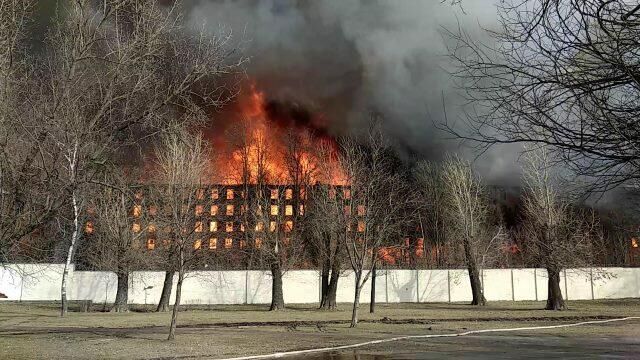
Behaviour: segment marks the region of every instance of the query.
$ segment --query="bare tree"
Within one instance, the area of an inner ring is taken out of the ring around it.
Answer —
[[[156,225],[150,221],[146,207],[145,200],[140,189],[132,187],[132,179],[121,174],[114,174],[110,180],[104,182],[112,185],[108,187],[103,187],[96,191],[89,203],[87,212],[90,218],[86,224],[84,230],[88,243],[85,247],[86,261],[95,268],[104,271],[114,271],[117,277],[117,291],[112,312],[128,312],[128,289],[130,275],[134,270],[143,268],[151,262],[153,258],[149,253],[145,252],[143,247],[148,235],[156,233]]]
[[[86,209],[86,196],[97,186],[102,186],[97,179],[116,153],[138,142],[176,118],[193,100],[205,107],[220,106],[228,98],[224,88],[216,78],[234,71],[239,61],[229,61],[228,36],[212,37],[191,33],[183,28],[176,9],[137,0],[105,0],[98,2],[83,0],[71,2],[61,10],[64,14],[57,19],[46,41],[46,53],[28,74],[34,83],[34,95],[28,98],[29,116],[37,120],[37,126],[25,127],[29,137],[40,140],[35,145],[39,156],[54,164],[56,173],[63,174],[56,185],[66,194],[70,215],[60,217],[60,222],[70,233],[61,287],[62,316],[67,308],[66,293],[69,269],[81,234],[81,219]]]
[[[0,265],[13,261],[35,261],[50,260],[54,246],[43,235],[50,230],[53,217],[63,204],[64,196],[60,191],[56,191],[56,178],[58,174],[52,171],[50,162],[40,156],[38,146],[43,137],[37,138],[30,136],[29,130],[39,122],[27,115],[28,111],[26,104],[33,91],[32,82],[26,76],[28,65],[26,30],[35,1],[21,0],[0,0]]]
[[[496,229],[491,222],[488,204],[482,183],[479,178],[473,171],[468,162],[457,157],[450,157],[443,166],[442,175],[443,182],[446,187],[446,211],[447,221],[450,227],[449,240],[462,245],[464,261],[468,271],[472,293],[472,305],[485,305],[486,301],[480,276],[481,267],[488,262],[488,255],[500,247],[503,233],[500,227]]]
[[[481,149],[497,144],[517,143],[547,145],[552,159],[568,165],[577,175],[594,181],[591,190],[605,190],[640,179],[640,134],[637,120],[640,114],[640,66],[637,55],[640,50],[640,7],[634,2],[615,0],[611,1],[537,0],[533,1],[509,0],[498,4],[499,28],[494,31],[485,31],[492,43],[484,44],[463,30],[447,31],[451,55],[458,67],[454,72],[473,107],[463,119],[464,126],[451,123],[447,125],[448,130],[461,138],[474,140]]]
[[[202,202],[211,197],[205,196],[205,182],[208,178],[209,172],[210,151],[200,134],[191,135],[186,129],[179,127],[168,132],[163,137],[161,143],[156,150],[157,166],[154,178],[154,202],[160,206],[155,221],[165,232],[161,235],[171,249],[171,254],[175,257],[171,260],[178,276],[175,301],[172,314],[168,340],[174,340],[177,322],[177,316],[180,306],[183,282],[188,272],[197,266],[201,258],[202,237],[205,225],[197,216],[199,210],[198,206],[204,206]]]
[[[441,173],[443,169],[438,165],[430,162],[422,161],[417,164],[414,169],[414,177],[421,201],[421,205],[418,215],[418,220],[423,239],[428,239],[433,245],[433,254],[429,254],[434,260],[436,268],[446,265],[446,257],[444,251],[447,239],[447,230],[450,224],[448,223],[446,213],[446,204],[447,200],[445,183]]]
[[[567,200],[561,197],[558,187],[558,178],[554,175],[548,153],[544,148],[529,151],[526,156],[526,163],[524,167],[524,172],[527,190],[524,200],[524,219],[521,242],[528,259],[545,267],[548,275],[548,294],[546,306],[546,310],[565,310],[566,306],[560,286],[560,272],[568,267],[575,266],[583,266],[591,263],[593,252],[592,241],[600,234],[598,222],[593,212],[583,211],[573,208]]]
[[[358,322],[358,311],[361,291],[380,259],[377,252],[382,246],[402,246],[401,239],[412,217],[406,210],[410,208],[407,193],[408,189],[405,180],[396,170],[391,155],[392,151],[377,122],[365,134],[363,140],[359,141],[354,138],[341,138],[339,161],[347,177],[347,186],[336,189],[328,186],[326,196],[333,201],[326,202],[333,208],[329,212],[336,217],[331,220],[342,226],[340,238],[348,260],[355,275],[354,300],[352,312],[351,327],[355,327]]]
[[[335,187],[319,185],[313,188],[309,195],[309,199],[306,206],[306,211],[308,215],[308,229],[307,234],[308,250],[311,257],[321,269],[321,294],[320,309],[333,310],[338,306],[336,300],[338,283],[342,270],[342,265],[345,261],[344,242],[343,238],[347,224],[342,214],[344,210],[333,198]]]

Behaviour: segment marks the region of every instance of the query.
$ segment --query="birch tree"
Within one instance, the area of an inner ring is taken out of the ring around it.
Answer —
[[[198,206],[205,207],[208,198],[205,191],[210,174],[210,166],[211,153],[201,134],[190,134],[184,127],[178,127],[167,132],[162,138],[161,144],[156,149],[156,168],[154,176],[154,193],[152,197],[159,208],[155,221],[162,230],[160,237],[171,249],[170,253],[174,256],[168,260],[177,273],[176,295],[171,317],[168,340],[175,339],[178,312],[180,307],[183,283],[188,272],[197,267],[202,255],[204,224],[198,217]]]

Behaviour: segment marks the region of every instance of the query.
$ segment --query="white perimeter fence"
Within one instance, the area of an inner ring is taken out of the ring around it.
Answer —
[[[460,269],[446,270],[377,270],[376,300],[381,303],[418,302],[459,302],[472,300],[467,271]],[[200,271],[189,273],[183,287],[182,304],[258,304],[269,303],[271,299],[271,277],[269,271]],[[565,270],[561,275],[561,289],[568,300],[640,298],[640,268],[585,268]],[[0,292],[6,296],[5,300],[44,301],[59,300],[63,265],[57,264],[19,265],[0,266]],[[506,300],[510,301],[545,300],[547,295],[547,275],[544,269],[485,269],[482,274],[485,295],[488,301]],[[113,302],[116,294],[116,275],[110,272],[71,271],[68,293],[71,300],[91,300],[95,302]],[[283,280],[285,303],[319,303],[321,283],[319,272],[314,270],[287,271]],[[133,304],[155,304],[159,299],[164,279],[164,272],[135,272],[129,278],[129,302]],[[346,270],[338,283],[337,302],[352,302],[354,297],[354,286],[355,278],[352,272]],[[370,279],[363,289],[361,298],[364,303],[370,300]]]

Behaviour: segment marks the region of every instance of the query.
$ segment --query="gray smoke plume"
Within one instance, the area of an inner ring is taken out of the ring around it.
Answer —
[[[231,31],[251,60],[247,69],[248,75],[273,99],[297,103],[324,114],[333,132],[356,131],[367,123],[370,111],[382,114],[386,130],[397,142],[401,151],[407,155],[439,161],[446,152],[458,152],[472,158],[474,154],[468,149],[460,148],[458,141],[446,139],[447,135],[435,129],[433,123],[442,121],[446,110],[449,120],[459,116],[461,102],[448,71],[450,65],[441,31],[442,27],[455,28],[459,25],[473,33],[479,33],[481,27],[491,27],[496,22],[496,9],[491,0],[464,1],[464,9],[434,0],[379,1],[375,0],[304,1],[267,0],[217,1],[195,1],[186,9],[189,21],[195,27],[205,26],[212,31],[219,31],[221,25]],[[476,161],[476,167],[490,183],[512,183],[518,179],[515,160],[519,152],[496,148]]]

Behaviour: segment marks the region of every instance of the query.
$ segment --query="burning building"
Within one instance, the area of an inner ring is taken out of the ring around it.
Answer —
[[[197,200],[192,210],[194,216],[192,230],[196,234],[192,250],[225,257],[227,267],[251,267],[251,257],[265,246],[273,246],[273,239],[285,249],[295,246],[304,247],[305,230],[302,225],[307,214],[307,207],[315,194],[323,193],[344,203],[344,215],[350,217],[347,231],[364,232],[365,205],[351,204],[352,192],[350,181],[340,162],[340,150],[335,137],[322,115],[315,113],[296,103],[267,99],[254,83],[241,96],[204,131],[205,135],[212,147],[211,170],[205,185],[194,190]],[[169,234],[174,229],[164,229],[159,226],[158,214],[162,208],[161,198],[149,201],[150,188],[143,186],[136,196],[131,215],[135,220],[130,231],[144,233],[142,247],[149,251],[159,251],[168,245]],[[416,234],[420,231],[408,231],[407,235],[398,237],[398,246],[378,249],[378,255],[387,264],[405,264],[416,256],[424,257],[424,241]],[[90,236],[94,231],[94,224],[91,220],[86,223],[85,233]],[[309,266],[313,261],[302,256],[298,262],[301,267]]]

